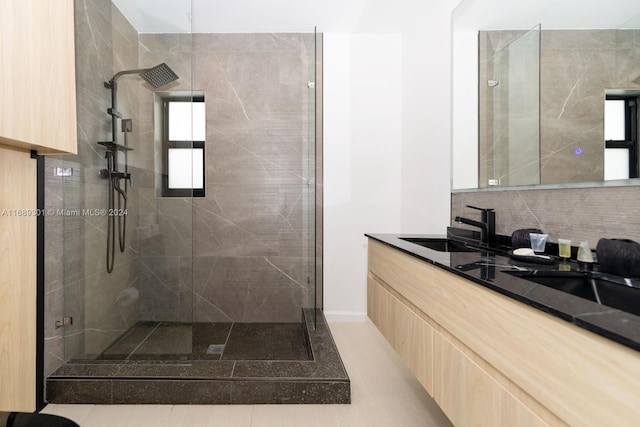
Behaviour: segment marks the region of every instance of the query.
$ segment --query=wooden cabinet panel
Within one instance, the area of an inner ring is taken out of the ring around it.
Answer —
[[[36,364],[36,250],[37,228],[35,212],[36,206],[36,161],[30,158],[30,152],[0,147],[0,411],[22,411],[29,412],[35,410]]]
[[[441,334],[436,332],[434,338],[435,349],[434,354],[435,399],[438,404],[456,426],[516,426],[521,427],[546,426],[545,422],[488,374]]]
[[[432,347],[433,329],[429,324],[372,278],[368,278],[368,316],[378,328],[395,350],[403,361],[429,394],[433,396],[433,351]]]
[[[41,154],[54,153],[77,153],[76,108],[73,0],[2,0],[0,7],[0,77],[0,144],[37,151]]]

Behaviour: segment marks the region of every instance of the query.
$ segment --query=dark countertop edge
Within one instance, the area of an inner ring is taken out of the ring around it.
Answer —
[[[582,312],[570,313],[561,306],[575,302],[582,304],[589,302],[578,297],[550,288],[526,281],[531,285],[529,289],[522,292],[511,290],[497,283],[484,280],[449,266],[449,253],[440,252],[419,246],[413,243],[401,240],[404,237],[435,238],[448,238],[443,234],[391,234],[365,233],[365,236],[398,250],[406,254],[431,264],[442,269],[546,313],[627,347],[640,351],[640,331],[638,327],[640,320],[638,316],[592,303],[587,305],[594,306],[593,310]],[[544,289],[546,293],[551,293],[557,298],[556,303],[537,300],[533,297],[527,295],[528,291],[533,288]],[[519,282],[526,280],[511,276],[508,281]],[[600,321],[599,315],[606,315],[609,321]],[[627,318],[633,318],[637,322],[629,322]]]

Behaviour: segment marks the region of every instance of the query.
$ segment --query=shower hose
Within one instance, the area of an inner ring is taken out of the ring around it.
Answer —
[[[120,186],[120,179],[123,178],[122,174],[114,170],[113,153],[107,152],[107,157],[109,180],[108,199],[107,222],[107,243],[106,266],[108,274],[113,271],[115,256],[115,240],[116,218],[117,216],[117,223],[119,246],[120,252],[124,252],[125,248],[126,226],[126,214],[124,214],[127,210],[127,190],[126,173],[125,176],[125,186],[124,191]],[[114,209],[116,194],[117,192],[117,209]]]

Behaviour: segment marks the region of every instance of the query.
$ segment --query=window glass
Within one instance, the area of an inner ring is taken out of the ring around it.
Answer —
[[[624,100],[605,100],[605,113],[604,130],[605,140],[616,140],[621,141],[626,139],[626,134],[625,129],[626,125],[625,102]]]
[[[629,150],[622,148],[606,148],[604,155],[604,179],[606,180],[629,179]]]
[[[204,182],[204,150],[201,148],[169,148],[168,153],[168,185],[169,189],[202,189]]]
[[[169,141],[204,141],[206,132],[205,113],[205,102],[169,102]]]

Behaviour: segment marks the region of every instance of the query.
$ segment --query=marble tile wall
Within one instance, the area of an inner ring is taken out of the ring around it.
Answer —
[[[139,307],[141,320],[187,322],[193,321],[192,258],[193,234],[193,207],[191,198],[160,198],[162,163],[161,144],[155,115],[159,96],[150,91],[146,83],[139,79],[138,84],[139,113],[137,144],[137,163],[148,172],[137,186],[141,193],[139,233],[140,256]],[[176,91],[192,92],[193,51],[191,34],[139,34],[138,43],[139,68],[152,67],[164,62],[178,75],[179,79],[155,90],[161,93]]]
[[[111,141],[111,121],[105,110],[111,106],[110,91],[103,86],[116,72],[125,69],[137,68],[137,33],[109,0],[79,0],[74,3],[75,11],[76,65],[78,126],[78,155],[47,157],[45,176],[45,206],[50,214],[45,217],[45,293],[45,375],[50,374],[65,360],[98,354],[138,320],[137,301],[123,298],[127,290],[138,282],[137,216],[128,216],[125,254],[116,251],[114,272],[108,275],[105,261],[107,217],[102,215],[94,216],[83,214],[82,210],[107,209],[107,182],[99,178],[98,170],[106,168],[105,149],[98,146],[97,141]],[[119,90],[119,109],[128,117],[135,117],[137,108],[135,96],[128,95],[132,83],[123,80]],[[73,168],[73,177],[54,177],[53,167]],[[56,329],[54,323],[63,316],[73,316],[73,326]],[[129,195],[128,209],[133,213],[137,210],[137,195],[134,189]]]
[[[451,225],[458,227],[467,227],[452,220],[457,216],[479,219],[479,212],[464,207],[470,205],[496,209],[496,233],[509,236],[515,229],[535,227],[549,234],[549,241],[556,243],[558,238],[570,238],[574,246],[578,246],[581,241],[588,241],[593,250],[600,238],[628,238],[640,242],[640,218],[637,213],[640,212],[640,187],[636,186],[610,187],[589,188],[493,191],[456,193],[452,194],[451,209]]]
[[[141,206],[141,226],[152,231],[140,243],[140,309],[143,320],[269,322],[299,321],[301,307],[310,305],[313,293],[308,291],[316,241],[310,240],[314,205],[309,157],[316,155],[308,148],[310,103],[308,83],[313,79],[314,36],[297,34],[139,34],[139,55],[141,67],[148,67],[164,61],[180,76],[180,80],[161,91],[193,90],[204,93],[207,107],[206,174],[206,197],[193,199],[157,198],[157,188],[145,181],[142,189],[148,208]],[[140,94],[141,139],[147,147],[154,147],[153,100]],[[157,151],[144,156],[147,162],[154,157],[159,164]]]
[[[309,190],[315,172],[310,170],[308,157],[315,154],[308,149],[310,104],[308,82],[313,80],[314,38],[309,34],[196,34],[194,40],[195,59],[194,88],[205,91],[207,104],[207,198],[194,200],[194,314],[197,321],[295,322],[300,320],[300,308],[308,305],[311,279],[309,267],[313,259],[312,224],[309,220],[310,209],[315,209],[314,196]]]
[[[540,93],[541,123],[541,183],[601,181],[603,177],[603,138],[604,90],[613,88],[640,89],[640,30],[543,30],[541,37]],[[484,32],[480,39],[482,43],[481,55],[499,50],[521,33],[511,31]],[[575,154],[577,147],[582,149],[580,156]]]

